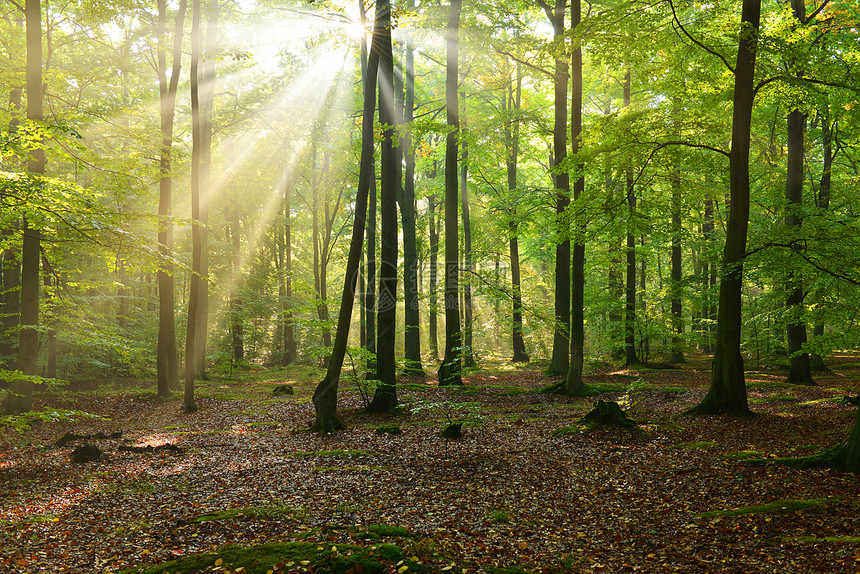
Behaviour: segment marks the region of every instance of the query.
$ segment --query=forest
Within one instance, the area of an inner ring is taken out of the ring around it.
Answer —
[[[854,0],[449,0],[307,0],[7,0],[0,4],[0,466],[0,571],[35,572],[339,572],[850,572],[860,566],[860,408],[860,217],[860,5]]]

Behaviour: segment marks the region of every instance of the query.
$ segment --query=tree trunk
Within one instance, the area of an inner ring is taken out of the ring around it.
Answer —
[[[184,410],[189,413],[197,410],[194,392],[196,374],[196,345],[202,325],[199,324],[199,311],[201,296],[203,246],[201,212],[201,183],[202,116],[200,104],[200,75],[199,71],[201,35],[201,0],[192,0],[191,54],[190,77],[192,129],[191,190],[192,258],[185,354],[185,367]]]
[[[374,172],[373,168],[374,128],[374,117],[378,68],[383,29],[383,2],[378,2],[371,47],[363,89],[364,101],[362,115],[362,143],[359,178],[352,233],[335,338],[325,377],[316,388],[313,397],[316,419],[311,431],[321,433],[329,433],[346,428],[337,414],[337,392],[340,375],[346,352],[362,248],[362,237],[366,230],[366,219],[368,208],[368,198],[373,187]]]
[[[569,369],[571,284],[570,274],[571,270],[569,229],[563,224],[564,216],[570,202],[570,190],[569,175],[566,169],[561,168],[567,156],[567,95],[569,76],[567,60],[562,55],[555,58],[554,92],[554,120],[552,166],[556,191],[556,235],[555,297],[554,310],[555,322],[552,357],[547,371],[547,375],[566,375]],[[554,8],[541,1],[541,5],[549,18],[553,27],[553,39],[560,51],[564,52],[564,22],[565,0],[556,0]]]
[[[634,187],[632,163],[628,159],[628,164],[625,170],[626,188],[626,197],[628,209],[626,244],[625,311],[624,329],[625,333],[624,347],[625,355],[625,365],[632,365],[639,362],[636,352],[635,338],[636,320],[636,266],[634,220],[636,212],[636,199]],[[624,107],[629,107],[631,103],[631,73],[629,69],[626,74],[623,89],[623,95]]]
[[[473,275],[471,222],[470,217],[468,190],[468,145],[465,136],[465,128],[461,126],[460,133],[461,160],[460,173],[460,191],[464,245],[463,254],[464,262],[463,277],[463,350],[462,355],[464,368],[477,368],[473,352],[473,312],[471,283]],[[462,92],[463,108],[465,110],[465,92]]]
[[[230,311],[232,354],[234,363],[241,363],[245,360],[242,308],[242,301],[240,293],[241,277],[240,260],[241,241],[240,232],[240,209],[238,203],[233,202],[231,206],[226,207],[226,219],[228,223],[228,231],[227,236],[231,239],[232,247],[231,270],[231,292],[229,304]]]
[[[401,148],[405,158],[404,165],[405,170],[402,196],[400,202],[403,234],[404,284],[404,356],[405,362],[404,373],[413,376],[424,376],[421,358],[417,241],[416,236],[415,177],[415,151],[412,144],[411,129],[413,118],[415,88],[414,83],[414,51],[412,32],[407,32],[405,66],[404,74],[405,80],[404,124],[406,128],[400,139]]]
[[[458,44],[460,13],[462,0],[451,0],[447,29],[446,80],[446,104],[448,133],[446,139],[445,198],[444,204],[445,236],[445,293],[444,302],[446,322],[446,336],[444,357],[438,372],[438,381],[440,385],[462,385],[461,370],[461,338],[458,287],[458,172],[457,168],[459,135],[459,111],[457,85],[459,76],[458,69]]]
[[[439,356],[437,307],[438,303],[438,271],[439,231],[437,225],[437,218],[436,211],[437,207],[436,196],[431,194],[428,198],[429,228],[430,265],[429,274],[429,309],[428,313],[430,350],[433,360],[438,361]],[[435,179],[436,169],[431,179]]]
[[[512,338],[513,362],[529,362],[523,335],[521,276],[518,236],[518,215],[514,209],[510,215],[509,228],[510,235],[509,244],[512,290]],[[507,108],[512,116],[505,128],[505,135],[507,142],[508,155],[506,164],[507,170],[507,180],[509,192],[514,192],[518,188],[517,176],[519,145],[521,94],[522,81],[521,66],[517,62],[516,71],[515,89],[513,81],[509,84],[506,98],[508,102]]]
[[[730,171],[730,204],[722,262],[715,353],[712,365],[712,377],[709,391],[701,403],[688,412],[692,414],[749,414],[744,375],[744,363],[741,351],[742,299],[742,282],[743,260],[746,250],[750,198],[749,157],[751,137],[751,119],[754,100],[754,71],[759,29],[761,0],[743,0],[741,29],[735,74],[732,126],[732,147],[729,155]]]
[[[565,383],[565,393],[569,395],[582,395],[586,389],[582,378],[584,369],[584,318],[585,300],[584,296],[585,274],[585,219],[576,215],[573,221],[573,247],[571,277],[571,293],[570,362]],[[582,53],[581,42],[577,41],[572,51],[571,72],[572,81],[571,108],[571,133],[572,153],[576,161],[576,171],[577,177],[573,187],[574,202],[580,198],[585,188],[584,166],[578,157],[581,141],[583,96]],[[581,0],[571,0],[571,30],[575,35],[581,23]]]
[[[279,247],[283,264],[280,290],[283,294],[281,298],[282,328],[284,349],[281,365],[286,366],[297,360],[297,344],[293,322],[292,299],[292,259],[291,236],[291,181],[289,177],[285,183],[282,210],[284,230]]]
[[[17,369],[26,375],[36,374],[39,343],[39,286],[41,234],[39,230],[31,227],[24,217],[22,228],[21,288],[20,303],[20,325],[18,345]],[[27,111],[28,121],[41,122],[43,118],[43,100],[44,92],[42,81],[41,8],[39,0],[26,0],[25,9],[27,57],[26,71]],[[29,381],[14,381],[0,407],[0,414],[18,414],[31,410],[33,401],[33,383]],[[39,176],[44,173],[46,160],[44,149],[35,149],[30,152],[27,169],[29,173]]]
[[[199,86],[200,126],[201,143],[199,153],[199,232],[200,250],[198,300],[196,310],[196,323],[193,358],[195,378],[206,379],[206,355],[208,331],[209,286],[208,277],[208,235],[209,191],[211,179],[211,149],[213,133],[212,113],[213,114],[218,17],[220,8],[219,0],[208,0],[206,14],[207,20],[204,59],[199,64],[202,69]]]
[[[160,263],[157,273],[159,300],[159,319],[157,353],[157,383],[159,396],[166,397],[179,388],[179,369],[176,344],[174,269],[173,260],[172,185],[172,153],[175,107],[182,56],[182,40],[187,2],[181,0],[175,19],[172,53],[172,68],[169,83],[167,77],[166,30],[167,16],[167,0],[158,0],[158,72],[160,99],[160,126],[161,130],[159,200],[158,247]]]
[[[377,17],[382,29],[379,38],[380,48],[378,80],[379,84],[379,121],[385,127],[381,144],[380,158],[381,184],[380,276],[377,318],[377,353],[376,374],[377,384],[374,397],[367,408],[368,412],[393,412],[397,405],[396,385],[395,337],[396,329],[398,248],[397,225],[397,201],[400,182],[395,141],[396,131],[399,124],[394,101],[394,74],[391,32],[391,6],[389,0],[380,0]]]
[[[787,312],[790,318],[787,328],[786,338],[789,360],[789,372],[786,382],[790,384],[814,385],[809,354],[802,350],[807,341],[807,335],[802,306],[805,294],[801,277],[795,272],[789,272],[788,280],[789,292],[786,302]],[[805,115],[800,110],[794,110],[789,115],[787,121],[787,145],[788,149],[786,195],[788,213],[784,219],[790,235],[793,227],[799,229],[802,224],[802,219],[798,212],[803,206],[803,179]]]
[[[45,317],[45,333],[47,353],[46,354],[46,363],[44,376],[48,378],[57,378],[57,355],[58,347],[56,327],[55,304],[55,300],[57,287],[56,278],[47,258],[43,253],[42,260],[43,279],[45,290],[45,302],[43,314]]]
[[[822,129],[823,161],[822,172],[819,184],[817,203],[818,210],[828,211],[830,203],[832,166],[834,157],[832,148],[833,136],[829,114],[829,108],[826,103],[821,114]],[[828,369],[821,354],[816,352],[811,355],[810,359],[812,371],[827,371]],[[814,326],[814,338],[824,337],[825,329],[823,322],[817,321]]]
[[[671,193],[672,226],[671,249],[671,288],[670,286],[673,334],[671,347],[670,362],[675,363],[685,363],[683,341],[684,327],[682,303],[683,288],[682,277],[682,246],[681,242],[682,226],[681,210],[682,203],[681,154],[675,152],[673,159],[674,163],[670,177]],[[679,115],[679,102],[675,101],[673,107],[674,117]]]

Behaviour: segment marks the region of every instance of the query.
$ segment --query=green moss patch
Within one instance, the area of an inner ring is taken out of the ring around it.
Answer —
[[[750,514],[775,513],[780,514],[786,514],[823,506],[827,504],[827,500],[819,499],[808,500],[787,499],[774,501],[770,503],[745,507],[731,510],[721,510],[706,512],[698,515],[703,518],[729,517]]]
[[[211,512],[196,516],[190,522],[198,523],[222,520],[233,520],[242,518],[266,520],[275,520],[281,518],[303,516],[307,510],[300,507],[274,506],[268,507],[246,507],[234,508]]]
[[[398,562],[408,562],[408,572],[429,572],[434,571],[419,561],[405,560],[401,547],[389,544],[366,547],[354,545],[338,545],[301,542],[282,543],[270,543],[251,546],[224,546],[213,552],[194,555],[153,566],[141,567],[125,570],[123,574],[189,574],[193,572],[226,569],[233,571],[243,569],[248,574],[265,574],[273,570],[284,571],[299,570],[335,574],[344,574],[348,572],[361,572],[365,574],[379,574],[396,570]]]

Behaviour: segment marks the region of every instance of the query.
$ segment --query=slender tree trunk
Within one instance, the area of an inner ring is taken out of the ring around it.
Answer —
[[[462,356],[464,368],[477,368],[473,352],[473,316],[472,293],[471,285],[473,269],[472,254],[472,239],[468,192],[468,144],[465,135],[465,128],[461,124],[460,135],[461,158],[460,175],[460,191],[464,245],[463,254],[464,261],[463,276],[463,347]],[[465,111],[465,92],[462,93],[463,109]]]
[[[712,365],[712,376],[710,390],[701,403],[688,412],[692,414],[714,414],[718,413],[741,414],[749,413],[741,348],[743,258],[746,251],[750,196],[749,161],[752,110],[755,95],[754,86],[754,71],[759,29],[761,0],[743,0],[741,30],[736,67],[732,124],[732,147],[729,155],[731,200],[726,230],[726,240],[723,252],[715,353]]]
[[[194,391],[196,374],[195,364],[196,360],[196,342],[199,336],[198,332],[202,327],[199,323],[199,311],[201,295],[203,247],[201,212],[201,181],[202,115],[200,105],[200,75],[199,71],[201,35],[201,0],[192,0],[191,54],[190,71],[191,104],[192,124],[191,195],[192,251],[192,268],[191,272],[185,355],[185,367],[184,410],[189,413],[197,410]]]
[[[684,327],[682,303],[683,290],[682,275],[682,246],[681,242],[682,224],[681,212],[682,204],[681,155],[676,153],[673,158],[674,164],[670,178],[671,191],[672,227],[671,250],[671,304],[673,331],[670,359],[672,363],[685,363],[683,340]],[[679,104],[676,100],[673,111],[676,117],[679,113]]]
[[[437,227],[437,204],[435,195],[428,196],[429,228],[430,265],[429,274],[429,311],[428,315],[430,351],[434,361],[438,361],[439,356],[437,307],[438,303],[438,271],[439,231]],[[435,179],[435,170],[431,179]]]
[[[368,362],[366,369],[368,379],[375,379],[376,375],[377,332],[376,327],[377,316],[376,293],[377,265],[376,252],[377,230],[377,194],[374,162],[370,167],[371,187],[369,191],[368,210],[366,225],[366,291],[365,295],[366,313],[366,340],[368,356]],[[377,78],[378,70],[374,70],[374,78]],[[376,92],[376,87],[374,87],[374,95]]]
[[[158,247],[160,259],[160,264],[157,272],[159,300],[159,319],[157,353],[157,383],[159,396],[166,397],[179,389],[179,368],[176,344],[174,269],[173,260],[172,185],[172,153],[175,107],[181,65],[183,32],[187,4],[186,0],[180,2],[176,16],[173,38],[171,78],[167,79],[166,32],[167,18],[166,0],[158,0],[158,71],[160,98],[160,123],[161,131],[159,197]]]
[[[20,289],[21,285],[20,250],[15,246],[10,246],[2,251],[2,301],[3,309],[0,338],[0,364],[4,369],[15,370],[16,366],[18,334],[18,329],[20,318]],[[23,95],[23,88],[19,84],[10,89],[9,105],[10,112],[9,131],[10,136],[16,133],[21,119]],[[16,46],[25,35],[24,26],[24,15],[19,13],[16,18],[15,37],[13,41]],[[10,228],[4,231],[4,235],[12,235],[18,232],[20,225],[16,222],[10,222]]]
[[[288,178],[284,187],[283,210],[283,220],[284,230],[281,247],[283,251],[282,259],[283,263],[282,277],[283,291],[283,298],[281,299],[282,323],[284,350],[282,362],[283,367],[291,364],[297,360],[297,343],[294,329],[292,303],[292,263],[291,230],[291,193],[292,181]]]
[[[830,205],[831,183],[832,166],[834,157],[832,146],[833,136],[829,114],[829,107],[825,103],[821,116],[822,129],[823,161],[822,172],[819,184],[817,203],[818,210],[827,211]],[[828,369],[821,354],[816,352],[811,355],[810,359],[812,371],[827,371]],[[822,321],[816,321],[813,334],[815,338],[823,337],[825,333],[825,327]]]
[[[584,318],[585,300],[584,296],[585,274],[585,219],[578,216],[573,221],[573,247],[571,273],[571,309],[570,340],[570,362],[565,383],[565,393],[571,395],[582,395],[586,388],[582,378],[584,369]],[[580,198],[585,188],[584,164],[578,158],[581,142],[583,97],[582,54],[581,43],[577,41],[572,51],[571,72],[572,81],[571,100],[571,133],[572,153],[576,161],[577,178],[573,187],[574,202]],[[581,0],[571,0],[571,31],[576,34],[581,22]]]
[[[461,342],[460,317],[458,295],[458,199],[458,172],[457,168],[459,136],[459,108],[457,86],[459,76],[458,65],[458,43],[460,16],[462,0],[451,0],[447,29],[446,82],[446,104],[448,133],[446,139],[445,198],[444,204],[445,236],[445,295],[444,300],[446,323],[446,340],[444,357],[438,372],[438,381],[440,385],[462,385],[461,370]]]
[[[805,295],[801,277],[795,272],[789,272],[788,282],[789,292],[786,302],[787,312],[791,318],[787,328],[787,343],[789,359],[789,373],[786,382],[790,384],[814,385],[809,354],[802,350],[807,341],[806,325],[803,319],[802,305]],[[792,228],[801,228],[802,220],[798,212],[803,206],[803,176],[804,136],[806,116],[797,109],[789,114],[787,122],[787,140],[788,146],[786,196],[788,212],[785,221],[791,235]]]
[[[395,338],[396,328],[398,247],[397,226],[397,199],[400,182],[395,139],[396,129],[399,124],[394,101],[394,74],[391,32],[391,6],[389,0],[380,0],[377,15],[382,30],[380,34],[379,87],[379,121],[385,127],[380,152],[381,190],[381,220],[380,281],[377,317],[377,385],[374,398],[367,408],[368,412],[393,412],[397,405],[396,385]]]
[[[57,285],[56,277],[46,256],[42,254],[42,264],[43,278],[45,290],[45,303],[44,307],[46,346],[47,350],[46,357],[45,376],[49,378],[57,378],[57,359],[58,345],[56,328],[55,305],[55,293]]]
[[[209,191],[211,179],[211,151],[213,132],[213,114],[217,36],[220,5],[219,0],[208,0],[206,14],[207,21],[205,47],[203,53],[205,57],[200,64],[202,71],[199,88],[200,124],[201,144],[199,152],[200,161],[199,170],[199,238],[201,247],[199,271],[200,277],[196,315],[197,326],[195,330],[194,353],[193,357],[195,376],[200,379],[206,379],[206,355],[208,331],[209,286],[208,279],[208,237]]]
[[[510,237],[509,244],[512,290],[512,338],[513,362],[529,362],[523,335],[521,276],[518,235],[518,215],[514,209],[510,215],[509,230]],[[520,122],[519,117],[521,106],[521,91],[522,81],[521,66],[517,62],[516,69],[516,81],[509,84],[506,98],[508,103],[507,108],[512,117],[505,128],[505,135],[507,142],[508,155],[507,160],[507,176],[508,190],[513,193],[517,188]]]
[[[789,373],[787,379],[788,384],[814,385],[809,354],[802,349],[807,342],[807,333],[802,304],[805,296],[802,278],[798,272],[790,271],[788,280],[789,292],[786,302],[787,310],[790,320],[787,326],[786,338],[789,360]],[[799,110],[794,110],[789,113],[787,120],[787,165],[786,196],[788,213],[784,219],[790,235],[793,227],[799,230],[802,225],[802,218],[800,212],[803,206],[803,195],[804,139],[806,120],[806,115]],[[791,5],[796,19],[802,23],[806,18],[806,9],[804,0],[791,0]]]
[[[337,415],[337,390],[347,345],[362,247],[362,236],[366,230],[366,219],[368,208],[368,198],[373,187],[374,117],[378,68],[382,39],[385,6],[379,1],[377,10],[363,91],[364,98],[362,117],[362,145],[359,177],[352,233],[346,267],[342,297],[334,343],[326,374],[315,390],[313,397],[316,419],[311,431],[321,433],[330,433],[346,427]]]
[[[626,366],[638,363],[639,359],[636,354],[636,342],[635,338],[636,322],[636,263],[634,221],[636,214],[636,198],[634,186],[632,165],[628,159],[628,164],[625,170],[626,186],[626,195],[628,210],[626,245],[625,311],[625,340],[624,345]],[[629,69],[625,76],[623,97],[625,107],[631,106],[631,73]]]
[[[563,224],[564,216],[570,202],[570,190],[569,175],[566,169],[559,167],[563,165],[567,156],[567,96],[569,76],[567,60],[561,55],[555,59],[554,92],[554,117],[552,167],[556,191],[556,219],[557,233],[555,277],[555,301],[554,308],[555,322],[552,357],[546,373],[550,375],[566,375],[569,370],[571,282],[570,276],[571,270],[569,229]],[[541,0],[541,5],[549,18],[553,27],[553,39],[562,53],[564,45],[564,22],[565,0],[556,0],[554,9]]]
[[[232,243],[231,276],[230,286],[232,290],[229,305],[230,309],[232,353],[234,362],[239,363],[243,362],[245,358],[244,343],[244,335],[242,311],[242,301],[240,293],[241,277],[240,261],[241,243],[240,229],[241,221],[241,215],[238,203],[234,202],[226,208],[227,213],[228,235]]]
[[[414,83],[414,46],[411,32],[407,32],[404,76],[405,80],[404,124],[406,129],[400,139],[401,148],[404,155],[404,166],[405,170],[402,196],[400,202],[403,232],[404,286],[404,354],[405,362],[404,373],[413,376],[424,376],[421,358],[417,241],[416,236],[415,177],[415,151],[412,144],[411,133],[413,118],[415,88]]]

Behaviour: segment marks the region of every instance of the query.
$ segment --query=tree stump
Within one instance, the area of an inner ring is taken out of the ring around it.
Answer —
[[[441,430],[440,436],[447,439],[455,439],[462,438],[462,427],[463,423],[462,422],[458,423],[452,423],[446,426],[446,427],[442,432]]]
[[[72,460],[77,463],[83,463],[97,460],[101,457],[103,453],[97,446],[87,443],[80,446],[75,449],[72,454]]]
[[[287,384],[279,384],[274,386],[272,392],[272,396],[279,396],[294,395],[295,393],[294,389],[291,385]]]
[[[593,426],[607,425],[618,426],[624,428],[634,428],[638,425],[634,421],[628,418],[617,402],[607,401],[600,400],[594,403],[594,407],[591,411],[581,418],[579,422],[585,424]]]

